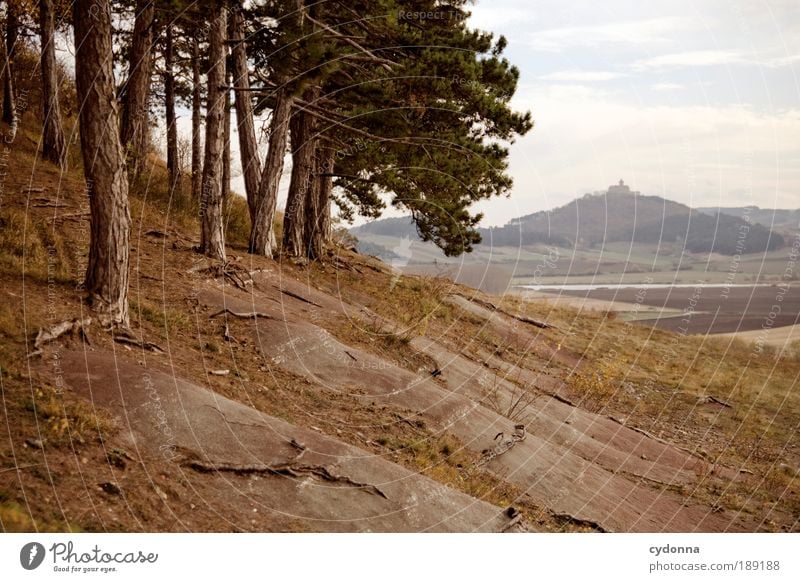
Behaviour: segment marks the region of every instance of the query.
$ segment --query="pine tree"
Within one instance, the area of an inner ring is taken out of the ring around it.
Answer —
[[[226,258],[222,218],[223,210],[222,158],[224,147],[224,141],[225,71],[225,42],[227,11],[222,0],[215,0],[211,8],[211,25],[209,31],[209,61],[206,115],[205,155],[204,160],[201,199],[201,252],[209,256],[224,262]]]
[[[73,6],[73,21],[76,50],[75,69],[77,97],[81,105],[79,115],[81,146],[87,189],[89,194],[91,225],[88,266],[84,285],[91,307],[100,314],[101,323],[126,327],[129,321],[127,296],[131,222],[128,201],[128,186],[123,149],[119,137],[119,118],[113,71],[111,14],[108,0],[76,0]],[[85,18],[91,12],[93,18]]]
[[[44,157],[65,170],[67,159],[67,151],[65,139],[62,127],[58,93],[58,84],[54,34],[55,34],[53,0],[39,0],[39,19],[41,51],[42,98],[43,114],[42,144]]]
[[[128,60],[128,76],[123,87],[122,99],[123,107],[120,133],[123,146],[126,150],[130,174],[135,179],[140,175],[143,169],[149,145],[149,106],[152,71],[152,51],[154,35],[155,7],[153,0],[136,0],[134,26],[129,47]]]

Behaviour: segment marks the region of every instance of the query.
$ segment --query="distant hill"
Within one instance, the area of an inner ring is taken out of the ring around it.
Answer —
[[[779,228],[794,231],[800,230],[800,209],[763,209],[756,206],[748,206],[744,207],[702,207],[695,209],[699,212],[713,215],[718,213],[722,213],[744,219],[746,215],[751,222],[755,222],[770,228]]]
[[[673,245],[678,242],[691,252],[713,252],[725,255],[762,252],[779,248],[785,244],[783,237],[762,223],[764,215],[773,211],[750,210],[749,222],[744,219],[744,209],[733,209],[731,214],[708,208],[695,210],[685,205],[657,196],[612,192],[586,195],[558,208],[522,216],[501,227],[479,229],[484,241],[477,247],[524,247],[540,244],[547,244],[566,248],[596,248],[614,242],[635,242]],[[418,240],[415,227],[409,217],[382,219],[350,230],[363,242],[362,251],[390,258],[392,249],[378,242],[375,237]],[[776,211],[784,222],[791,223],[792,218],[789,214],[799,211]],[[379,246],[383,251],[375,252]]]
[[[528,244],[530,239],[546,238],[545,242],[565,247],[576,246],[591,247],[605,242],[630,241],[636,228],[652,229],[670,216],[689,216],[692,210],[684,205],[654,196],[609,193],[605,194],[588,194],[554,210],[539,212],[521,217],[500,228],[492,229],[494,245]],[[665,233],[667,241],[675,241],[674,233]]]

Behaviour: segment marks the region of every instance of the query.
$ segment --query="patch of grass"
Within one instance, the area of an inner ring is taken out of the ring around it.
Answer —
[[[191,194],[191,177],[184,172],[174,190],[170,188],[169,175],[164,161],[151,155],[145,170],[138,179],[130,184],[132,213],[135,222],[142,210],[141,204],[149,208],[150,212],[163,216],[168,216],[169,220],[184,228],[196,228],[199,222],[199,201],[194,199]],[[160,220],[149,220],[145,218],[144,222],[152,227],[164,221]]]
[[[619,393],[623,388],[626,367],[623,360],[616,360],[612,361],[603,361],[596,365],[573,370],[567,379],[574,393],[579,396],[581,406],[592,412],[599,412],[605,409],[615,397],[622,399],[623,395]]]
[[[0,334],[10,338],[14,338],[21,339],[21,335],[24,333],[22,323],[20,316],[19,309],[12,307],[10,302],[2,302],[0,305]]]
[[[0,272],[17,277],[24,273],[26,277],[32,277],[45,282],[52,281],[57,283],[70,282],[69,258],[62,238],[42,221],[29,219],[20,209],[8,207],[0,210]]]
[[[387,435],[379,437],[375,442],[394,453],[395,460],[400,462],[408,468],[469,495],[501,507],[507,507],[515,503],[522,493],[514,486],[476,465],[479,455],[466,449],[457,438],[449,434],[435,435],[420,433],[416,435],[393,436]]]
[[[160,330],[173,332],[179,330],[192,332],[193,326],[193,322],[189,314],[183,310],[169,305],[157,305],[143,299],[137,300],[129,299],[129,309],[132,321],[138,321],[140,325],[146,322]]]
[[[26,509],[16,502],[11,500],[4,499],[0,501],[0,529],[7,533],[14,533],[35,532],[46,533],[69,532],[77,532],[81,530],[68,526],[59,516],[55,515],[47,519],[33,517]]]
[[[83,444],[94,439],[104,439],[116,432],[117,428],[113,419],[83,400],[73,400],[66,398],[64,394],[49,387],[41,387],[36,390],[33,398],[27,402],[25,408],[36,416],[40,424],[46,444],[55,446],[73,443]]]
[[[237,247],[247,249],[249,242],[251,223],[247,202],[245,198],[236,194],[232,193],[225,202],[223,221],[225,233],[225,244]]]

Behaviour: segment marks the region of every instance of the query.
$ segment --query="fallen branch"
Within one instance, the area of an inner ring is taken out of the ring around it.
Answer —
[[[505,533],[509,531],[522,522],[522,515],[518,513],[518,514],[511,518],[509,522],[502,528],[500,533]]]
[[[702,458],[703,454],[702,450],[694,451],[659,437],[643,429],[627,424],[612,416],[607,416],[608,419],[622,426],[647,437],[666,446],[680,450],[696,457]]]
[[[279,289],[280,292],[288,296],[317,307],[322,308],[322,306],[298,294],[288,290]]]
[[[90,343],[85,328],[91,324],[91,318],[87,317],[82,319],[75,319],[63,321],[46,328],[40,328],[34,341],[34,350],[28,357],[32,357],[42,353],[42,349],[45,344],[55,340],[66,334],[77,334],[88,343]]]
[[[228,314],[234,317],[245,319],[255,319],[259,318],[270,319],[274,319],[274,317],[268,314],[260,312],[237,312],[227,308],[225,308],[210,315],[209,318],[214,318],[224,314]]]
[[[521,322],[529,324],[541,329],[559,329],[552,325],[523,315],[516,315],[488,301],[480,299],[476,297],[466,297],[462,295],[467,300],[482,306],[486,308],[503,314]]]
[[[733,408],[733,405],[725,401],[720,399],[713,396],[706,396],[705,398],[701,398],[700,403],[709,403],[707,402],[715,403],[727,408]]]
[[[525,440],[526,436],[526,429],[524,424],[518,424],[514,426],[514,432],[507,441],[503,432],[498,433],[494,438],[495,441],[501,441],[491,449],[486,449],[482,451],[481,458],[474,463],[475,468],[481,466],[487,463],[493,459],[511,450],[517,443]]]
[[[227,342],[236,342],[235,338],[230,334],[229,324],[228,324],[227,320],[224,321],[223,336],[223,340]]]
[[[166,354],[166,352],[157,344],[126,335],[114,335],[114,341],[121,344],[137,347],[161,354]]]
[[[33,468],[41,466],[41,463],[37,463],[35,464],[21,465],[19,466],[0,469],[0,473],[15,471],[20,471],[26,469]]]
[[[346,476],[334,475],[327,467],[319,465],[284,464],[275,465],[211,463],[199,460],[190,460],[184,464],[194,470],[202,473],[231,472],[239,475],[262,474],[280,475],[298,478],[305,473],[329,482],[341,483],[364,490],[369,493],[388,499],[386,495],[376,486],[355,481]]]
[[[56,202],[44,202],[42,203],[35,203],[30,206],[40,208],[69,208],[72,206],[66,203]]]
[[[208,274],[215,278],[222,278],[228,281],[240,290],[247,291],[247,285],[253,282],[247,269],[239,265],[234,264],[231,260],[226,263],[214,265],[200,268],[196,267],[190,269],[188,273]],[[242,276],[243,274],[247,276],[247,280]]]

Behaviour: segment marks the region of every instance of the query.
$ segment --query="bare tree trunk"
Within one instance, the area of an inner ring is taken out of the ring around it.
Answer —
[[[293,102],[293,97],[286,88],[279,88],[276,94],[276,101],[272,113],[269,135],[268,150],[259,182],[258,190],[254,199],[249,252],[270,257],[278,250],[274,232],[274,220],[277,203],[278,191],[283,168],[289,132],[290,118]]]
[[[63,169],[66,170],[67,154],[65,139],[62,127],[58,94],[58,83],[54,39],[54,23],[53,4],[52,0],[39,0],[41,55],[42,93],[43,113],[43,156]]]
[[[209,35],[209,62],[206,114],[206,131],[201,204],[201,252],[224,262],[226,257],[225,252],[222,213],[222,173],[224,104],[225,104],[223,85],[225,81],[225,67],[224,48],[226,25],[226,10],[221,0],[217,0],[213,5],[211,25]]]
[[[174,54],[172,25],[167,22],[165,37],[164,60],[165,69],[164,76],[165,98],[165,108],[167,132],[167,161],[170,189],[170,195],[174,195],[180,183],[180,174],[175,105],[175,82],[173,66]]]
[[[130,175],[135,178],[141,174],[147,155],[149,126],[149,101],[152,66],[153,27],[155,10],[153,0],[136,0],[136,14],[129,55],[129,63],[128,78],[125,84],[123,95],[123,106],[121,128],[122,146],[126,149]]]
[[[3,110],[2,119],[7,123],[12,125],[16,124],[16,113],[15,94],[13,78],[13,70],[14,54],[16,50],[16,45],[18,29],[18,17],[16,11],[16,6],[12,3],[8,1],[7,6],[5,29],[5,38],[3,72],[3,82],[4,86],[3,95]]]
[[[314,153],[312,170],[309,178],[310,182],[310,187],[306,190],[305,207],[305,218],[303,232],[305,255],[310,259],[318,259],[321,255],[323,246],[317,223],[321,212],[320,202],[321,187],[320,172],[321,164],[319,147],[317,142],[314,147]]]
[[[231,132],[231,107],[230,90],[226,89],[224,92],[224,107],[223,140],[222,177],[222,196],[223,200],[227,200],[230,194],[231,168],[231,150],[230,146]],[[224,86],[229,86],[230,75],[228,65],[228,61],[226,58],[226,68]]]
[[[192,179],[192,199],[200,201],[202,194],[202,180],[201,141],[200,133],[201,131],[201,87],[199,41],[195,35],[192,41],[192,135],[191,149]]]
[[[315,161],[315,173],[314,186],[309,192],[306,208],[306,241],[308,256],[312,259],[318,259],[322,257],[325,245],[329,241],[331,226],[330,203],[333,184],[332,174],[335,155],[335,150],[330,147],[318,146]]]
[[[231,53],[233,85],[241,90],[235,91],[235,103],[241,163],[244,178],[246,195],[252,223],[255,216],[255,206],[258,193],[261,170],[255,131],[252,100],[248,90],[250,88],[243,20],[240,8],[231,11],[231,39],[233,43]]]
[[[299,257],[307,257],[306,237],[307,219],[306,213],[307,201],[314,186],[314,162],[316,143],[314,137],[316,130],[316,120],[314,116],[303,111],[298,111],[292,116],[290,123],[293,163],[291,179],[284,218],[283,235],[283,253],[288,256]],[[304,92],[304,100],[311,103],[315,101],[317,90],[311,89]]]
[[[75,67],[77,98],[81,104],[79,116],[81,145],[86,183],[90,201],[91,227],[89,255],[85,283],[89,304],[99,313],[104,324],[128,327],[128,283],[130,220],[128,200],[128,187],[123,149],[119,137],[119,120],[113,73],[111,14],[108,0],[74,0],[73,17],[76,52]]]

